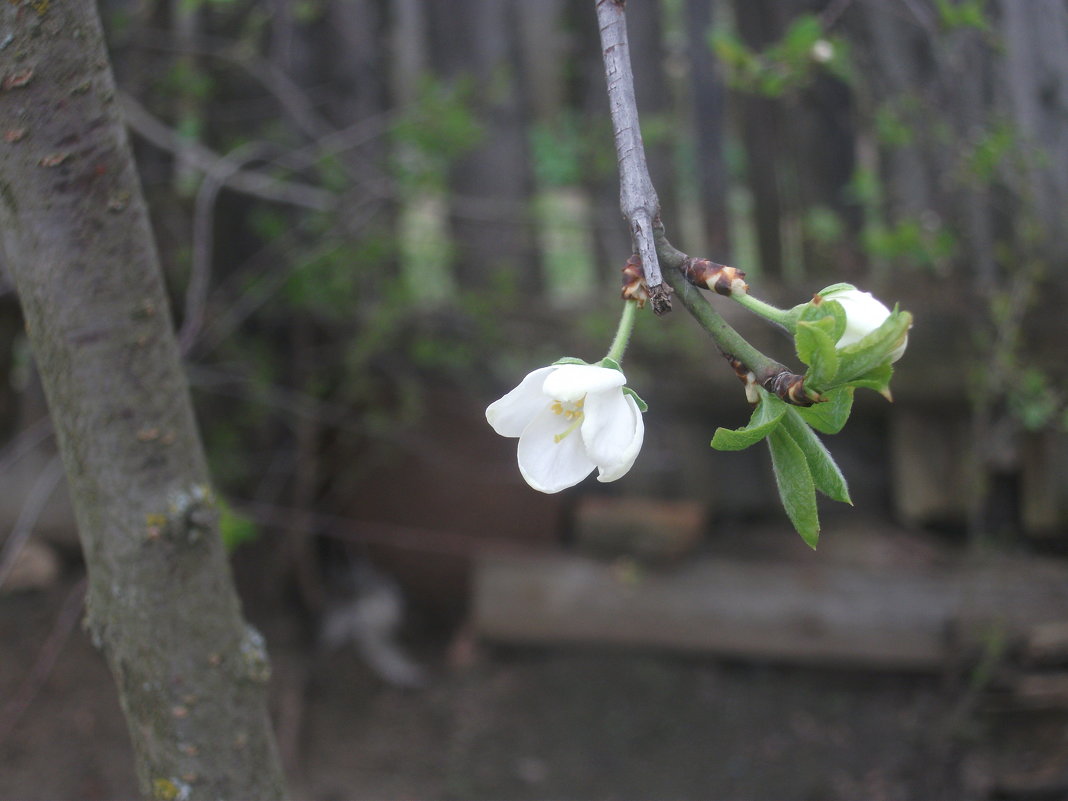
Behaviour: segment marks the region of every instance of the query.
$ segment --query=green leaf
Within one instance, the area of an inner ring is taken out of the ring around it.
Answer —
[[[790,435],[803,452],[816,489],[832,499],[840,502],[852,504],[849,494],[847,483],[832,456],[819,438],[806,423],[794,408],[789,408],[782,419],[781,428]]]
[[[648,405],[632,388],[624,386],[622,390],[625,395],[628,395],[633,398],[640,412],[645,413],[648,409]]]
[[[818,431],[825,434],[837,434],[843,429],[850,415],[854,397],[854,387],[850,385],[836,388],[823,395],[823,401],[816,403],[809,407],[796,407],[797,412],[806,423]]]
[[[576,357],[564,357],[552,363],[552,366],[563,365],[588,365],[588,362]],[[615,369],[619,369],[618,364]]]
[[[840,432],[849,418],[854,396],[854,386],[843,386],[824,394],[824,401],[816,403],[809,407],[797,407],[796,411],[806,423],[822,433],[829,434],[836,434]]]
[[[760,399],[747,426],[733,430],[718,427],[711,442],[711,447],[725,451],[735,451],[745,449],[767,437],[778,425],[787,409],[786,403],[759,387]]]
[[[818,541],[819,525],[814,482],[802,449],[783,428],[777,427],[767,438],[771,454],[773,468],[780,497],[787,515],[806,544],[815,549]]]

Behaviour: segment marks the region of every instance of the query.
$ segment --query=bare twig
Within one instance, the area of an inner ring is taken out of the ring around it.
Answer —
[[[29,537],[45,505],[58,484],[63,474],[62,461],[58,455],[52,458],[38,476],[23,504],[19,516],[0,553],[0,587],[4,583],[13,568],[18,556]]]
[[[854,0],[833,0],[820,14],[820,22],[824,29],[827,30],[834,26],[843,13],[853,4]]]
[[[87,580],[83,577],[69,592],[58,614],[52,629],[40,650],[36,661],[14,696],[0,709],[0,743],[5,741],[38,694],[51,673],[62,650],[74,629],[83,609]]]
[[[9,469],[17,462],[31,452],[39,445],[51,437],[53,432],[51,420],[48,416],[44,416],[22,430],[5,445],[0,451],[0,474]]]
[[[658,314],[671,310],[668,291],[664,286],[654,241],[654,222],[658,220],[660,211],[659,200],[648,171],[640,129],[625,21],[623,0],[596,0],[596,6],[620,178],[620,196],[621,210],[630,230],[634,249],[641,258],[654,309]]]
[[[212,253],[214,241],[214,206],[219,193],[240,171],[245,164],[262,159],[278,149],[274,146],[263,142],[249,142],[239,147],[215,163],[205,175],[197,193],[194,206],[191,272],[186,294],[183,322],[178,337],[182,355],[188,354],[201,329],[210,281]]]
[[[190,166],[204,173],[225,173],[227,169],[225,158],[206,147],[197,143],[190,144],[182,140],[179,134],[154,117],[140,103],[130,96],[120,91],[119,95],[126,121],[132,130],[157,147],[172,153],[181,153],[188,157]],[[337,205],[337,196],[331,192],[296,182],[280,180],[273,176],[250,170],[239,170],[228,176],[227,185],[236,191],[274,201],[320,211],[330,210]]]
[[[184,38],[179,43],[171,31],[147,29],[139,29],[136,38],[122,44],[167,52],[203,56],[225,60],[241,68],[272,94],[297,128],[313,139],[328,135],[333,129],[329,122],[319,114],[315,106],[301,89],[281,70],[267,60],[250,51],[247,46],[236,40],[201,34]]]
[[[329,538],[361,544],[372,543],[405,550],[446,555],[468,555],[489,550],[504,551],[541,552],[545,547],[517,541],[502,541],[488,542],[485,536],[479,534],[358,519],[329,513],[324,513],[253,501],[230,499],[237,512],[264,527],[289,532],[294,522],[310,517],[322,535]]]

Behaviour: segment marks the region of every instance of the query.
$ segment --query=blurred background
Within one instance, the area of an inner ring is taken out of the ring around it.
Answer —
[[[489,430],[483,409],[531,370],[565,356],[600,359],[616,327],[620,273],[631,247],[622,219],[594,3],[557,0],[104,0],[100,5],[215,482],[227,505],[222,525],[248,615],[266,634],[274,662],[273,713],[295,798],[488,798],[1010,799],[1068,797],[1068,471],[1064,304],[1068,293],[1068,2],[1049,0],[629,0],[627,18],[642,131],[669,238],[681,250],[742,268],[756,296],[790,307],[832,282],[849,281],[913,312],[916,323],[893,383],[894,403],[860,395],[848,429],[827,441],[850,482],[855,507],[824,508],[820,551],[809,552],[781,512],[765,451],[720,454],[707,446],[716,427],[744,425],[750,411],[734,374],[682,308],[659,320],[643,311],[625,364],[629,383],[649,403],[644,450],[625,479],[542,496],[521,481],[514,444]],[[13,291],[0,272],[0,703],[0,797],[110,799],[135,793],[128,741],[105,665],[79,628],[83,569],[43,398]],[[791,342],[718,296],[711,302],[764,351],[791,364]]]

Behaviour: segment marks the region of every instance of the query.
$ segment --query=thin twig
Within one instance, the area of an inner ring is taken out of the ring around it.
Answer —
[[[31,535],[43,509],[59,482],[63,474],[63,468],[61,458],[56,454],[49,462],[38,476],[23,503],[17,520],[0,553],[0,587],[6,581],[25,543]]]
[[[630,230],[634,249],[641,259],[654,310],[659,314],[670,310],[670,301],[663,281],[654,241],[654,222],[659,219],[660,207],[658,197],[649,174],[640,129],[626,27],[623,0],[596,0],[596,6],[620,178],[620,198],[621,210]]]
[[[548,547],[516,541],[489,541],[484,535],[359,519],[328,513],[312,511],[253,501],[229,499],[237,512],[264,527],[289,532],[294,521],[310,518],[324,537],[361,544],[373,543],[416,552],[463,556],[490,550],[534,553],[543,551]]]
[[[191,364],[187,368],[190,385],[199,390],[219,395],[239,398],[283,410],[286,417],[312,420],[344,430],[356,433],[367,433],[368,426],[360,422],[349,405],[323,401],[298,391],[277,384],[253,385],[246,376],[236,371],[229,371]],[[286,422],[295,427],[296,422],[290,419]]]
[[[318,112],[316,105],[294,81],[273,63],[252,53],[240,42],[219,37],[201,35],[178,44],[169,31],[139,31],[137,40],[127,44],[171,52],[188,53],[229,61],[242,69],[273,95],[296,129],[313,141],[309,146],[293,151],[290,156],[304,159],[307,167],[325,157],[351,150],[386,133],[397,117],[407,110],[402,108],[394,109],[362,119],[347,127],[338,130]],[[349,160],[340,160],[340,166],[352,179],[358,177],[355,169]]]
[[[827,30],[834,26],[843,13],[853,4],[854,0],[833,0],[820,14],[820,21],[823,28]]]
[[[242,69],[272,94],[297,128],[313,139],[329,134],[333,129],[329,122],[319,114],[315,106],[301,89],[284,73],[264,58],[257,56],[244,44],[236,40],[202,34],[177,42],[172,32],[152,29],[138,29],[137,38],[121,43],[125,45],[175,53],[196,55],[226,60]]]
[[[11,468],[14,464],[30,453],[38,446],[51,437],[53,432],[50,417],[44,416],[22,430],[0,450],[0,474]]]
[[[178,336],[180,349],[183,355],[188,354],[201,329],[210,282],[214,233],[214,208],[219,192],[240,172],[245,164],[265,158],[269,154],[278,151],[277,147],[265,142],[249,142],[240,146],[215,163],[205,175],[197,193],[194,205],[191,270],[186,295],[183,322]]]
[[[190,166],[206,174],[225,171],[225,158],[199,143],[190,144],[181,139],[179,134],[157,119],[132,97],[120,91],[119,95],[126,121],[130,129],[154,145],[171,153],[182,153],[188,158]],[[273,176],[250,170],[239,170],[229,177],[227,185],[236,191],[274,201],[320,211],[332,210],[337,204],[337,198],[335,194],[319,188],[296,182],[280,180]]]
[[[52,629],[40,650],[33,666],[15,694],[0,710],[0,743],[4,742],[10,735],[22,716],[36,697],[51,674],[58,658],[75,627],[81,615],[87,583],[87,579],[83,577],[69,592],[57,616]]]

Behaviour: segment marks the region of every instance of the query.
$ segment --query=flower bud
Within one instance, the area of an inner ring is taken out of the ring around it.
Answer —
[[[822,300],[833,300],[841,305],[846,314],[846,329],[836,344],[839,349],[857,342],[880,326],[890,315],[890,310],[870,293],[862,291],[848,284],[837,284],[818,294]],[[891,354],[891,362],[896,362],[905,352],[907,345],[907,335],[902,342]]]

